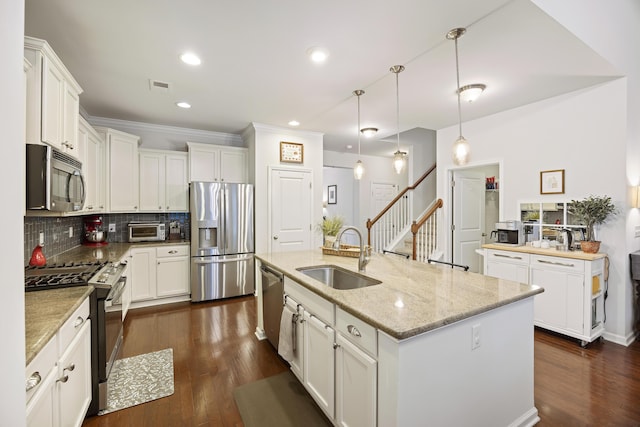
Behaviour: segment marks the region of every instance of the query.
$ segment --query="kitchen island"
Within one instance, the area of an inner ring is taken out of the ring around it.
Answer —
[[[444,425],[529,426],[539,421],[533,399],[533,296],[544,290],[538,287],[462,271],[445,266],[427,265],[389,255],[374,255],[367,266],[365,275],[380,280],[381,284],[353,290],[335,290],[298,271],[301,266],[335,265],[357,272],[357,259],[323,254],[321,250],[255,255],[260,262],[282,273],[285,278],[285,293],[298,287],[331,304],[334,315],[324,315],[325,329],[335,328],[334,350],[341,351],[342,334],[339,319],[350,316],[375,331],[374,348],[365,348],[374,364],[374,381],[367,382],[373,387],[373,424],[381,426]],[[336,410],[322,408],[329,417],[339,421],[346,397],[339,394],[345,379],[337,378],[341,371],[336,366]],[[262,312],[259,304],[258,336],[262,331]],[[304,372],[312,372],[314,368],[307,366]],[[258,283],[258,299],[262,286]]]

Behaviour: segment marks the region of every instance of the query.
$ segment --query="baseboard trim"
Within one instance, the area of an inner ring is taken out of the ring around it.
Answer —
[[[535,406],[532,408],[517,419],[512,423],[511,422],[510,427],[530,427],[536,425],[540,420],[537,409]]]
[[[267,338],[266,334],[262,328],[258,327],[256,327],[256,329],[254,333],[258,340],[264,340]]]
[[[626,336],[611,333],[605,331],[603,335],[604,339],[611,342],[627,347],[631,344],[637,339],[637,335],[635,332],[631,332]]]

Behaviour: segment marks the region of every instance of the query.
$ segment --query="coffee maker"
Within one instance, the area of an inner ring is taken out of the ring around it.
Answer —
[[[103,246],[107,245],[107,232],[104,227],[102,216],[98,215],[84,217],[83,224],[83,245],[92,246]]]

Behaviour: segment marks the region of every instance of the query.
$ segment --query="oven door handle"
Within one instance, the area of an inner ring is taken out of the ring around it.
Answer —
[[[126,284],[127,278],[126,276],[122,276],[116,283],[111,290],[105,299],[105,308],[107,308],[119,303]]]

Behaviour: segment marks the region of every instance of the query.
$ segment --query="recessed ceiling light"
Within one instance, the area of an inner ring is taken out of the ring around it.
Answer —
[[[287,123],[291,126],[299,126],[300,124],[299,122],[295,120],[291,120],[291,121]]]
[[[354,147],[351,145],[346,145],[346,147],[349,151],[350,150]]]
[[[191,52],[186,52],[180,56],[180,59],[185,63],[189,65],[195,65],[193,66],[199,65],[201,64],[201,60],[198,56]]]
[[[317,63],[321,63],[325,62],[329,55],[329,53],[326,49],[319,47],[312,47],[307,50],[307,54],[313,62]]]
[[[180,101],[182,102],[177,102],[176,105],[181,108],[187,109],[191,108],[191,106],[188,102]]]

